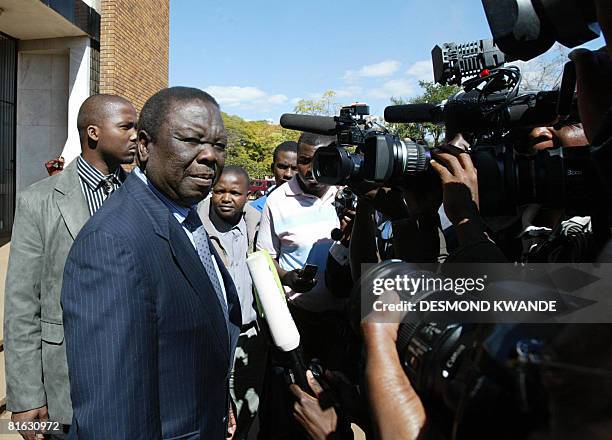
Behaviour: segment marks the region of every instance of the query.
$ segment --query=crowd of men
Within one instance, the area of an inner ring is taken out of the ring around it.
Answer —
[[[433,171],[411,189],[376,187],[357,191],[357,207],[337,202],[348,195],[344,189],[315,181],[312,168],[315,151],[335,139],[303,132],[297,142],[283,142],[274,150],[271,169],[276,183],[262,198],[248,201],[250,177],[242,167],[225,166],[227,137],[217,101],[199,89],[176,87],[160,90],[147,101],[138,116],[132,104],[119,96],[93,95],[82,104],[77,122],[82,154],[60,171],[18,194],[5,294],[5,338],[7,406],[15,423],[37,420],[58,422],[60,428],[46,433],[50,439],[301,439],[353,438],[352,424],[359,425],[368,437],[410,439],[426,437],[429,428],[427,410],[403,370],[396,347],[399,324],[369,322],[353,325],[350,294],[361,273],[361,264],[396,258],[415,263],[437,264],[442,255],[455,262],[518,261],[542,243],[531,232],[535,215],[522,215],[518,235],[507,241],[489,228],[479,214],[478,177],[461,134],[448,141],[456,148],[437,152],[431,161]],[[574,51],[582,123],[561,128],[539,127],[524,137],[531,150],[592,144],[610,149],[610,124],[612,47],[606,52]],[[292,383],[283,354],[273,346],[247,266],[248,254],[263,249],[271,256],[284,289],[288,307],[300,333],[303,356],[309,364],[307,391]],[[563,405],[551,411],[550,438],[610,438],[610,420],[603,411],[587,418],[564,418]],[[603,0],[597,4],[605,37],[612,38],[612,12]],[[21,435],[29,440],[37,437],[31,426],[19,425]],[[135,163],[136,167],[129,173],[121,166]],[[602,244],[602,262],[610,245]],[[562,222],[562,212],[553,221]]]

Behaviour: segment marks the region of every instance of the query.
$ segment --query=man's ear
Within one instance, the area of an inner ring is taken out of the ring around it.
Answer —
[[[86,131],[88,138],[95,142],[98,142],[100,133],[100,130],[98,126],[92,125],[88,125],[86,129]]]
[[[274,161],[273,161],[270,167],[270,169],[273,175],[274,175]]]
[[[148,133],[144,130],[140,130],[138,133],[138,139],[137,143],[138,147],[138,158],[140,163],[147,163],[149,156],[149,147],[151,143],[151,138]]]

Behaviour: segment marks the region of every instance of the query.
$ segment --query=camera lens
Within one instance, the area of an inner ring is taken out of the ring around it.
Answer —
[[[313,160],[313,174],[315,179],[318,182],[330,185],[345,185],[353,178],[357,177],[361,169],[363,158],[360,154],[354,154],[349,152],[344,148],[333,146],[323,147],[316,150]]]
[[[428,169],[429,163],[431,156],[428,147],[411,142],[401,140],[396,136],[385,134],[376,134],[378,135],[368,137],[365,143],[364,176],[367,180],[379,183],[395,183],[402,180],[403,177],[415,175]]]

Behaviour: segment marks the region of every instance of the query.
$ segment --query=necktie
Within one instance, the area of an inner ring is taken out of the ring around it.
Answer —
[[[219,278],[215,269],[213,261],[213,256],[210,247],[208,236],[203,226],[196,209],[192,208],[184,222],[185,227],[191,232],[196,246],[196,250],[216,293],[217,297],[221,304],[226,322],[228,319],[228,310],[226,301],[224,297]]]

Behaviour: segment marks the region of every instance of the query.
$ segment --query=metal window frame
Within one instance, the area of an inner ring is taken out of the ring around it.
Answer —
[[[14,93],[13,114],[13,125],[12,160],[12,185],[13,189],[12,196],[12,218],[8,231],[4,232],[0,229],[0,245],[4,244],[11,236],[16,205],[16,181],[17,171],[16,166],[17,144],[17,117],[18,95],[17,91],[18,83],[18,50],[17,45],[18,39],[15,38],[5,33],[0,31],[0,35],[5,38],[12,40],[15,46],[14,55],[15,59],[13,77],[14,75],[13,89]]]

